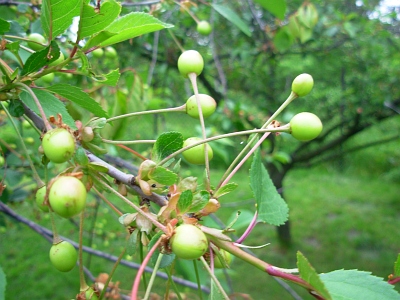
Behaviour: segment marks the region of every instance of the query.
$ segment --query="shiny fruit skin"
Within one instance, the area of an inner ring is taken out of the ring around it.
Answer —
[[[54,61],[49,64],[49,66],[55,66],[59,64],[65,60],[64,54],[61,51],[59,57],[60,58],[58,58]]]
[[[105,57],[108,58],[113,59],[117,57],[117,53],[115,49],[112,47],[106,47],[105,50]]]
[[[208,248],[208,241],[205,235],[197,226],[189,224],[182,224],[175,229],[175,232],[171,239],[170,243],[172,251],[179,258],[192,260],[197,259],[204,255]]]
[[[80,180],[75,177],[69,176],[62,176],[56,179],[50,188],[49,195],[49,202],[51,207],[54,212],[62,217],[67,218],[73,217],[83,211],[85,207],[87,194],[86,189],[84,185]]]
[[[299,75],[293,80],[292,85],[292,90],[298,97],[302,97],[310,93],[313,87],[314,83],[312,76],[306,73],[304,73]]]
[[[61,241],[61,242],[56,244],[51,247],[49,255],[50,256],[50,260],[54,267],[58,270],[62,272],[68,272],[72,270],[76,264],[78,256],[75,248],[70,243],[65,241]]]
[[[40,34],[36,33],[31,33],[28,37],[29,40],[34,41],[32,42],[28,41],[27,43],[28,47],[32,49],[32,50],[39,51],[45,48],[45,46],[40,45],[36,43],[33,43],[36,42],[43,44],[46,44],[47,42],[45,38]]]
[[[291,133],[293,137],[300,141],[308,141],[316,138],[322,132],[323,126],[321,120],[314,114],[307,112],[303,112],[296,115],[291,119],[290,123]]]
[[[93,56],[93,57],[97,58],[101,58],[104,54],[104,50],[100,48],[96,49],[91,52]]]
[[[63,128],[56,128],[49,131],[43,136],[42,143],[43,150],[47,158],[51,161],[55,163],[62,163],[67,161],[74,155],[75,149],[75,141],[73,137],[69,131]]]
[[[206,118],[213,114],[215,112],[216,108],[216,102],[213,98],[208,95],[204,94],[199,94],[200,105],[202,110],[203,117]],[[187,100],[186,105],[186,113],[190,116],[194,118],[199,119],[199,112],[195,95],[193,95]]]
[[[190,163],[197,165],[201,165],[205,164],[205,154],[204,156],[205,148],[205,144],[201,144],[184,151],[182,154],[185,159]],[[201,138],[193,137],[191,137],[184,141],[183,147],[189,146],[202,140]],[[208,155],[208,160],[210,161],[213,157],[213,151],[210,145],[207,145]]]
[[[203,21],[199,21],[197,25],[197,32],[201,34],[201,35],[208,36],[212,31],[212,27],[208,21],[202,20]]]
[[[42,82],[48,83],[52,83],[55,77],[54,73],[51,73],[47,74],[41,77],[41,79],[44,81]]]
[[[36,193],[35,198],[37,206],[43,211],[46,212],[50,211],[48,206],[43,204],[45,198],[46,190],[46,186],[42,186],[44,187],[39,188]]]
[[[195,73],[197,76],[200,75],[204,67],[204,61],[201,55],[198,51],[194,50],[188,50],[183,52],[180,56],[178,60],[178,67],[179,71],[184,77],[188,77],[190,73]]]

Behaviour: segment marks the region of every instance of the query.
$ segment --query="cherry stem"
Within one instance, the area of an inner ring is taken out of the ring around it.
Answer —
[[[182,52],[186,51],[185,50],[182,45],[178,40],[174,34],[171,29],[167,28],[168,32],[169,33],[176,44],[181,51]]]
[[[118,257],[114,264],[112,269],[107,279],[107,280],[104,285],[103,290],[102,290],[99,298],[100,300],[103,299],[104,296],[107,291],[108,286],[111,281],[112,277],[114,274],[116,270],[126,251],[126,246],[122,251],[120,255]]]
[[[299,276],[291,274],[294,270],[281,268],[276,267],[268,263],[263,261],[256,257],[242,250],[242,249],[235,245],[235,243],[221,240],[211,235],[206,234],[208,238],[212,243],[218,247],[223,249],[229,252],[235,256],[252,265],[258,269],[262,271],[267,273],[272,276],[281,278],[292,282],[304,287],[310,291],[315,290],[310,284],[299,277]]]
[[[200,123],[202,132],[202,136],[203,140],[207,139],[205,126],[204,119],[202,111],[200,98],[199,95],[197,83],[196,78],[197,80],[197,74],[195,73],[189,73],[189,75],[188,76],[191,82],[195,95],[198,110]],[[205,160],[206,180],[206,190],[210,191],[210,170],[208,154],[208,149],[209,145],[205,143],[204,152]]]
[[[225,172],[220,181],[216,189],[217,190],[222,186],[228,182],[229,180],[227,181],[225,180],[229,175],[234,167],[240,159],[249,149],[254,141],[258,138],[258,134],[254,136],[251,139],[238,155]],[[294,93],[292,91],[289,96],[276,111],[265,123],[261,128],[262,129],[266,129],[272,122],[283,110],[285,108],[298,96]],[[234,173],[238,170],[234,171],[232,172]],[[230,178],[233,176],[231,174]],[[288,128],[286,128],[287,132]]]
[[[400,277],[396,277],[396,278],[389,280],[388,279],[388,283],[393,285],[400,282]]]
[[[248,227],[241,237],[238,239],[237,240],[235,243],[239,244],[243,243],[243,242],[248,236],[254,228],[256,226],[257,222],[258,212],[256,211],[253,218],[250,223]]]
[[[181,9],[185,10],[193,19],[196,23],[199,23],[199,21],[197,17],[184,5],[186,4],[181,4],[180,2],[176,1],[174,1],[175,3],[181,7]]]
[[[106,122],[111,122],[116,120],[130,117],[143,115],[150,114],[164,113],[173,112],[185,112],[186,110],[186,104],[183,105],[178,107],[161,109],[144,111],[139,112],[135,112],[112,117],[106,120]]]
[[[137,296],[139,288],[141,277],[152,255],[161,243],[161,238],[157,240],[157,241],[150,250],[141,264],[136,275],[132,289],[131,296],[131,300],[136,300],[138,299]]]
[[[160,229],[165,233],[167,233],[167,227],[162,224],[155,219],[154,219],[140,209],[140,207],[139,207],[133,203],[128,199],[122,195],[117,191],[111,187],[101,179],[98,177],[97,176],[97,180],[106,188],[111,192],[127,203],[129,206],[133,207],[136,211],[147,219],[151,221],[154,225]]]
[[[118,144],[122,145],[123,144],[127,145],[132,144],[153,144],[157,141],[155,140],[144,140],[126,141],[116,141],[104,139],[102,139],[102,142],[110,144]]]
[[[201,144],[225,138],[233,137],[243,135],[247,135],[255,133],[276,132],[286,132],[289,127],[288,124],[287,125],[280,127],[274,128],[258,129],[242,131],[230,133],[208,138],[204,140],[194,143],[189,146],[182,148],[175,152],[171,154],[158,163],[158,165],[161,165],[165,163],[172,158],[191,148],[192,148]],[[119,143],[129,144],[132,142],[128,141],[119,141]],[[137,141],[132,141],[135,142]]]
[[[228,295],[226,293],[218,280],[215,275],[210,268],[208,264],[204,258],[203,255],[200,259],[204,266],[206,270],[209,274],[211,278],[214,282],[218,289],[221,294],[221,295],[224,299],[228,300],[230,299]]]
[[[80,283],[80,291],[82,292],[87,290],[88,288],[88,286],[86,282],[84,274],[83,257],[83,252],[82,248],[83,242],[83,232],[84,218],[85,218],[84,214],[84,210],[83,210],[80,215],[79,232],[79,246],[78,250],[79,263]]]
[[[6,113],[9,119],[17,134],[18,138],[20,141],[27,160],[28,160],[30,167],[33,173],[33,176],[39,188],[45,185],[38,174],[29,154],[28,150],[20,133],[17,126],[14,121],[13,118],[7,109],[0,100],[0,104],[3,109]]]
[[[201,285],[199,273],[196,260],[193,260],[193,266],[195,271],[197,286],[198,284],[198,293],[200,300],[204,299],[202,297]],[[210,250],[211,252],[211,249]]]
[[[43,120],[45,127],[47,131],[51,130],[52,128],[50,124],[47,119],[46,115],[40,102],[31,88],[26,85],[22,83],[17,83],[14,85],[20,86],[23,88],[30,94],[38,108],[40,114]]]
[[[148,300],[150,296],[152,286],[153,286],[156,275],[157,272],[161,263],[163,256],[163,255],[161,252],[158,256],[157,260],[154,267],[152,274],[150,278],[148,286],[144,297],[143,300]]]

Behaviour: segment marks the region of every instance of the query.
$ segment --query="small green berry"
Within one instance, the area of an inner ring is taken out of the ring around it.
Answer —
[[[208,248],[208,242],[207,238],[203,232],[196,226],[191,224],[183,224],[175,229],[175,232],[171,239],[170,243],[172,251],[179,258],[192,260],[197,259],[204,255]]]
[[[204,118],[208,117],[214,113],[216,109],[216,102],[213,98],[208,95],[204,94],[199,94],[198,97],[199,95],[200,104],[202,112]],[[199,119],[199,112],[197,104],[196,96],[194,95],[187,100],[186,105],[186,113],[190,116],[194,118]]]
[[[47,205],[43,204],[45,198],[46,190],[46,186],[42,186],[44,187],[39,188],[36,193],[35,199],[38,206],[42,211],[47,212],[49,211],[49,207]]]
[[[39,51],[45,48],[45,46],[41,45],[42,44],[46,45],[47,41],[46,40],[41,34],[35,33],[30,33],[32,34],[28,35],[28,39],[31,41],[28,41],[28,47],[32,49],[32,50]],[[40,44],[38,44],[39,42]]]
[[[205,35],[206,36],[210,34],[212,30],[212,27],[208,21],[202,20],[203,21],[199,21],[197,25],[197,30],[201,35]]]
[[[309,94],[313,87],[314,83],[312,76],[308,74],[304,73],[299,75],[293,80],[292,86],[292,90],[298,97],[302,97],[308,94]]]
[[[314,114],[307,112],[303,112],[296,115],[291,119],[290,124],[290,128],[292,136],[298,140],[303,141],[308,141],[316,138],[322,132],[323,126],[321,120]]]
[[[61,163],[65,162],[70,159],[73,155],[75,151],[75,141],[73,137],[69,131],[63,128],[56,128],[49,131],[43,136],[42,143],[43,150],[47,158],[51,161],[55,163]]]
[[[78,256],[76,250],[73,245],[66,241],[60,241],[62,242],[53,245],[50,250],[50,260],[54,267],[58,270],[62,272],[68,272],[72,270],[76,264]]]
[[[96,49],[91,52],[93,56],[93,57],[97,58],[101,58],[104,54],[104,50],[100,48]]]
[[[194,50],[187,50],[181,54],[178,60],[178,66],[179,72],[185,77],[189,77],[187,76],[191,73],[195,73],[197,76],[200,75],[204,67],[204,61],[201,55],[198,51]]]
[[[58,58],[54,61],[49,64],[49,66],[55,66],[59,64],[65,60],[64,54],[61,51],[60,54]]]
[[[183,157],[190,163],[197,165],[201,165],[205,164],[205,146],[206,144],[201,144],[196,146],[195,146],[187,150],[182,153]],[[196,137],[192,137],[187,139],[184,141],[183,147],[186,147],[198,142],[202,140],[201,138]],[[207,144],[208,157],[209,162],[213,157],[213,151],[210,145]]]

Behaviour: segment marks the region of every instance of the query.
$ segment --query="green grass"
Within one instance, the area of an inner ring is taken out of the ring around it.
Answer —
[[[380,176],[367,175],[357,176],[352,172],[339,173],[334,169],[320,167],[315,169],[299,170],[291,171],[285,181],[285,196],[289,205],[293,239],[293,247],[289,249],[282,249],[277,242],[275,228],[265,224],[258,224],[250,237],[244,243],[248,245],[272,244],[264,248],[253,251],[261,258],[274,265],[287,268],[295,267],[296,251],[300,251],[304,254],[319,273],[340,269],[356,269],[370,271],[375,275],[385,278],[393,271],[393,264],[399,251],[400,206],[397,183],[383,180]],[[76,268],[71,273],[60,273],[51,266],[48,257],[49,243],[24,225],[7,221],[7,230],[0,235],[0,263],[7,277],[7,286],[6,299],[72,299],[78,292],[79,286],[78,272]],[[253,299],[276,299],[293,299],[269,276],[236,259],[229,273],[233,282],[234,291],[251,295]],[[108,210],[100,208],[96,229],[97,237],[94,242],[97,248],[106,250],[117,256],[124,243],[124,232],[116,217]],[[231,214],[238,210],[254,210],[247,182],[247,174],[238,174],[233,180],[242,184],[235,194],[221,198],[222,207],[217,214],[225,223]],[[32,204],[32,199],[22,204],[14,205],[14,209],[24,216],[34,219],[48,228],[51,221],[39,214]],[[121,281],[121,287],[129,291],[137,271],[119,267],[114,280]],[[102,272],[110,272],[113,264],[102,259],[92,257],[91,270],[95,276]],[[56,219],[61,234],[77,240],[77,230],[68,220]],[[301,289],[290,285],[306,299],[314,299]],[[156,280],[156,290],[161,291],[165,285],[165,280]],[[123,211],[130,211],[123,203],[113,200]],[[106,233],[113,232],[118,236],[114,238]]]

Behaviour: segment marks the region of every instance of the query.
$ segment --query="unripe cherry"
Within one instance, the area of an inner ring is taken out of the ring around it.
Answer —
[[[302,97],[308,94],[309,94],[313,87],[314,83],[312,76],[306,73],[304,73],[299,75],[293,80],[292,85],[292,90],[298,97]]]
[[[75,142],[74,138],[69,131],[63,128],[56,128],[51,130],[50,130],[43,136],[42,143],[43,150],[47,158],[51,161],[55,163],[61,163],[65,162],[70,159],[73,155],[75,151]]]
[[[208,95],[204,94],[199,94],[198,97],[199,95],[200,104],[202,112],[204,118],[208,117],[214,113],[216,109],[216,102],[213,98]],[[186,113],[191,117],[199,119],[199,112],[197,104],[196,96],[194,95],[187,100],[186,105]]]
[[[178,60],[178,66],[179,72],[185,77],[189,77],[187,76],[191,73],[195,73],[197,76],[200,75],[204,67],[204,61],[201,55],[198,51],[194,50],[188,50],[183,52],[180,56]]]
[[[173,252],[178,258],[194,260],[199,258],[204,255],[208,248],[208,242],[207,238],[203,232],[196,226],[191,224],[182,224],[175,229],[175,232],[170,241],[171,248]]]
[[[36,51],[39,51],[45,48],[45,46],[41,45],[42,44],[44,44],[45,45],[47,42],[45,38],[40,34],[36,33],[30,33],[32,34],[28,35],[28,39],[31,41],[28,41],[28,47]],[[39,42],[40,44],[38,44]],[[32,41],[34,42],[31,42]],[[36,42],[38,43],[35,43]]]
[[[205,146],[206,144],[201,144],[184,151],[182,154],[185,159],[190,163],[197,165],[200,165],[205,164]],[[196,137],[192,137],[187,139],[184,141],[183,147],[186,147],[198,142],[202,140],[201,138]],[[208,159],[210,161],[213,157],[213,151],[210,145],[207,144]]]
[[[201,34],[206,36],[210,34],[212,30],[212,27],[208,21],[202,20],[197,23],[197,31]]]
[[[231,264],[232,260],[232,254],[229,252],[223,249],[220,249],[219,252],[222,257],[224,261],[222,262],[218,256],[218,255],[215,254],[214,257],[214,267],[217,268],[225,268]]]
[[[47,212],[49,211],[49,207],[47,205],[43,204],[45,198],[46,190],[46,186],[43,186],[37,190],[35,197],[36,203],[41,210],[45,212]]]
[[[66,241],[61,241],[61,242],[53,245],[50,250],[49,257],[50,255],[50,260],[54,267],[58,270],[62,272],[67,272],[72,270],[76,264],[78,256],[76,250],[73,245]]]
[[[54,212],[62,217],[67,218],[73,217],[83,211],[85,207],[86,201],[87,192],[84,184],[80,180],[75,177],[71,176],[62,176],[56,179],[50,188],[49,195],[49,202],[51,207]]]
[[[323,126],[321,120],[314,114],[307,112],[303,112],[296,115],[291,119],[290,124],[290,129],[292,136],[298,140],[303,141],[308,141],[316,138],[322,132]]]

